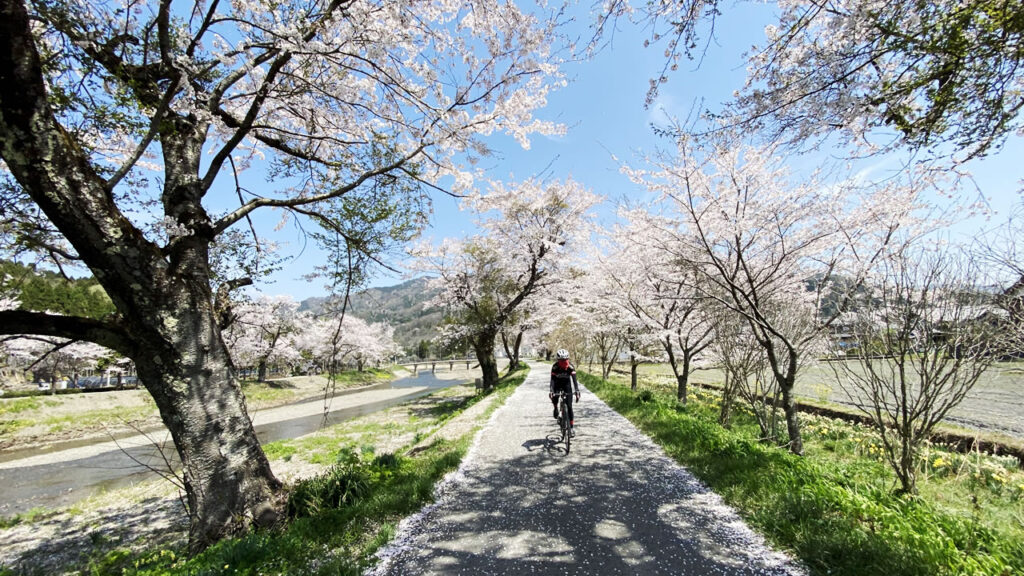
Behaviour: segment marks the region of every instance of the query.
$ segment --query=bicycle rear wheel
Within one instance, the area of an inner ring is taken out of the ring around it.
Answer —
[[[562,440],[564,441],[566,448],[566,453],[569,454],[571,443],[571,431],[570,422],[568,418],[568,403],[565,396],[563,395],[560,401],[560,408],[562,416],[560,422],[561,426]]]

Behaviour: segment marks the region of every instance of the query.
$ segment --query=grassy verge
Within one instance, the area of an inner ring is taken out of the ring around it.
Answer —
[[[60,416],[46,417],[41,420],[41,424],[46,427],[48,433],[55,434],[75,430],[87,431],[94,430],[102,430],[108,427],[129,426],[157,418],[158,414],[155,404],[140,406],[124,406],[92,410],[77,414],[65,414]]]
[[[159,426],[158,412],[154,402],[145,392],[112,392],[93,392],[75,397],[37,395],[0,398],[0,436],[10,437],[27,428],[35,435],[51,441],[67,439],[71,437],[104,432],[108,430],[127,430],[134,427]],[[318,386],[296,386],[286,381],[272,381],[268,382],[242,381],[242,388],[251,409],[269,408],[323,393]],[[394,378],[394,373],[383,369],[367,369],[363,371],[347,371],[334,375],[335,391],[389,381]],[[73,409],[85,397],[91,400],[106,399],[108,403],[117,404],[111,398],[125,400],[126,395],[137,395],[141,398],[123,406],[106,406],[89,409]],[[112,393],[119,396],[105,396]]]
[[[378,454],[371,441],[374,435],[412,434],[408,445],[421,443],[446,422],[487,397],[484,393],[461,396],[449,390],[436,393],[436,400],[396,430],[387,424],[343,423],[320,435],[268,445],[267,452],[273,458],[300,458],[331,463],[325,473],[299,482],[289,488],[287,511],[289,520],[279,529],[257,531],[240,538],[223,541],[189,559],[181,548],[117,549],[96,555],[82,573],[97,576],[118,574],[136,576],[226,574],[255,575],[358,575],[373,563],[373,553],[393,538],[399,521],[431,500],[436,481],[458,466],[467,449],[476,427],[454,440],[436,439],[413,456],[402,456],[403,449]],[[491,411],[502,403],[525,378],[525,370],[507,376],[490,395],[496,395]],[[481,415],[478,424],[490,412]]]
[[[265,407],[278,405],[309,396],[310,390],[302,390],[285,380],[273,380],[265,382],[259,382],[255,380],[243,380],[241,386],[248,402],[255,407]],[[392,380],[395,376],[391,371],[384,369],[375,369],[369,368],[362,371],[351,370],[338,373],[333,376],[333,385],[335,391],[359,387]],[[324,394],[321,389],[318,394]]]
[[[920,495],[913,497],[896,496],[893,473],[880,461],[877,442],[869,428],[819,417],[804,418],[806,455],[798,458],[779,448],[758,442],[757,429],[747,415],[737,413],[732,429],[726,430],[717,424],[718,394],[697,390],[687,406],[679,405],[671,390],[648,386],[634,393],[622,382],[606,382],[584,373],[582,383],[662,445],[667,453],[685,466],[722,497],[775,546],[789,550],[816,575],[934,575],[971,574],[1004,575],[1024,573],[1024,477],[1013,459],[951,453],[938,446],[929,446],[921,463]]]
[[[836,382],[831,362],[818,361],[809,365],[799,373],[795,389],[798,405],[809,411],[839,412],[854,420],[863,417],[863,413],[851,406],[844,393]],[[941,422],[935,431],[935,436],[944,437],[947,442],[958,441],[964,451],[972,449],[972,445],[980,445],[983,452],[996,453],[1015,453],[1024,463],[1024,440],[994,429],[983,429],[960,426],[952,422]],[[1017,398],[1018,392],[1024,384],[1024,362],[1017,361],[999,362],[987,371],[985,377],[976,384],[969,396],[976,395],[992,398]],[[669,365],[665,363],[646,363],[639,367],[641,377],[660,384],[674,385],[675,377]],[[720,390],[724,376],[721,368],[702,368],[691,374],[690,385]],[[988,416],[977,411],[986,409],[984,404],[965,402],[955,409],[953,415],[965,416],[970,420],[986,422]],[[620,365],[613,373],[628,374],[628,365],[624,368]],[[1011,424],[1004,418],[995,423],[996,427]],[[860,370],[859,366],[854,363],[853,370]]]

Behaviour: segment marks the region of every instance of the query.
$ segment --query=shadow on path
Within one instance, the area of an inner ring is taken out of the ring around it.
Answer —
[[[407,521],[392,547],[380,552],[384,560],[373,574],[675,574],[753,574],[801,574],[784,556],[770,551],[719,498],[666,456],[646,436],[592,395],[586,394],[577,408],[577,434],[567,455],[555,422],[550,416],[545,366],[534,366],[529,378],[493,418],[455,479],[443,487],[439,503]]]

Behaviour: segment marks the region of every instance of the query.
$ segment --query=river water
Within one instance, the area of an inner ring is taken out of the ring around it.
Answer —
[[[10,516],[38,508],[52,509],[67,506],[97,493],[130,485],[157,477],[152,468],[166,470],[177,467],[177,455],[166,431],[106,441],[82,441],[63,443],[45,450],[30,450],[5,453],[0,461],[0,516]],[[382,410],[443,388],[464,383],[464,381],[436,379],[429,371],[416,376],[402,379],[343,395],[339,394],[328,401],[321,397],[282,407],[256,412],[253,416],[254,427],[261,444],[298,437],[347,420]],[[296,414],[290,418],[276,418],[274,414]]]

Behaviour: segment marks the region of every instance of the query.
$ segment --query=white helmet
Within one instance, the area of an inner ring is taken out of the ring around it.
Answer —
[[[559,349],[556,353],[556,355],[557,359],[561,360],[565,360],[569,359],[569,352],[565,349]]]

